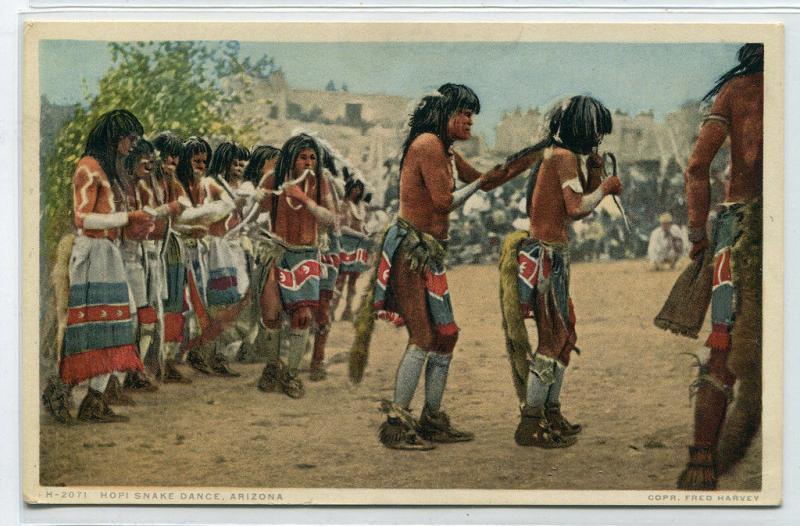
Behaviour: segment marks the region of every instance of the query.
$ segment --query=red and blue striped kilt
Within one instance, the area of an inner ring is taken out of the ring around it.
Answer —
[[[137,353],[135,337],[136,331],[132,317],[130,295],[120,250],[115,243],[105,238],[101,239],[78,236],[73,247],[70,263],[70,288],[68,306],[68,321],[60,370],[61,377],[65,384],[74,385],[96,376],[117,371],[141,371],[143,367]]]

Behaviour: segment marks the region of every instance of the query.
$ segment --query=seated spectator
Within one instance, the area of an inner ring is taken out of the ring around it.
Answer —
[[[672,270],[683,254],[684,247],[681,230],[677,225],[673,224],[673,219],[670,213],[663,213],[659,218],[660,226],[654,229],[650,235],[648,247],[648,258],[650,266],[650,270],[659,270],[668,267]]]

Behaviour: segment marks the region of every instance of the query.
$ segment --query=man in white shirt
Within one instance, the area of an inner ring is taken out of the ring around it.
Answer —
[[[658,271],[668,266],[672,270],[683,254],[683,242],[681,230],[677,225],[673,224],[673,219],[670,213],[664,213],[659,216],[660,226],[653,230],[650,236],[648,247],[648,259],[650,263],[650,270]]]

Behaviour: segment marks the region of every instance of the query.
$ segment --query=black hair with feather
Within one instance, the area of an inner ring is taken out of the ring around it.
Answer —
[[[740,48],[737,53],[738,64],[721,76],[719,78],[712,89],[703,97],[702,101],[709,101],[719,92],[726,83],[735,78],[750,75],[756,73],[763,72],[763,65],[764,45],[759,43],[747,43]]]
[[[365,184],[359,177],[353,177],[346,181],[345,186],[345,196],[349,197],[352,190],[356,188],[361,188],[361,193],[357,198],[355,202],[357,203],[363,199],[365,194]]]
[[[133,176],[139,162],[145,155],[153,155],[155,151],[153,144],[144,139],[140,139],[131,150],[125,160],[125,168],[129,175]]]
[[[585,96],[573,96],[557,105],[548,113],[548,136],[533,146],[524,149],[510,156],[506,162],[511,163],[533,152],[555,145],[569,150],[574,153],[586,155],[599,145],[604,135],[611,132],[613,125],[610,111],[599,101],[593,98]],[[530,217],[531,209],[531,201],[542,160],[535,163],[529,173],[526,189],[526,212]],[[579,177],[584,188],[585,184],[583,177]]]
[[[448,151],[453,142],[447,132],[448,120],[459,111],[471,111],[476,114],[480,112],[480,101],[474,91],[465,85],[446,83],[438,88],[437,93],[423,97],[412,114],[409,123],[410,129],[407,137],[403,145],[401,160],[401,168],[409,147],[416,137],[424,133],[433,133],[443,142],[445,151]]]
[[[157,158],[153,168],[153,172],[157,181],[163,182],[166,178],[162,168],[162,163],[168,155],[180,159],[183,149],[183,145],[179,137],[172,132],[168,131],[162,131],[154,137],[152,142]],[[166,195],[161,196],[158,191],[155,194],[160,205],[174,200],[174,196],[171,195],[171,185],[166,184],[164,189]]]
[[[227,141],[219,144],[213,154],[208,171],[211,176],[216,179],[222,178],[229,182],[230,174],[230,167],[233,162],[242,160],[247,161],[250,157],[250,153],[247,148],[233,141]]]
[[[548,126],[549,136],[554,144],[567,149],[575,153],[586,155],[599,145],[603,136],[612,132],[612,119],[610,111],[598,100],[588,96],[575,96],[566,100],[551,110],[548,120]]]
[[[156,135],[153,139],[152,143],[159,156],[163,160],[168,156],[179,157],[183,149],[183,146],[179,137],[172,132],[168,131],[163,131]]]

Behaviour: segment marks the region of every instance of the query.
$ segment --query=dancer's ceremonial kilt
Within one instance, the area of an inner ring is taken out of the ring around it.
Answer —
[[[68,305],[68,322],[64,343],[63,357],[60,364],[60,375],[65,384],[74,385],[93,377],[117,371],[141,371],[143,367],[137,353],[132,312],[135,308],[131,301],[123,260],[118,244],[106,238],[92,238],[80,235],[76,238],[72,251],[69,270],[70,286]]]
[[[341,234],[341,262],[339,272],[346,275],[353,274],[357,275],[367,270],[368,266],[369,252],[371,244],[370,239],[365,236],[351,232],[343,231]]]
[[[341,243],[339,234],[329,233],[328,238],[328,249],[323,252],[321,256],[322,270],[320,282],[320,299],[331,299],[336,288],[336,282],[338,277],[341,264]]]
[[[308,247],[288,246],[277,264],[279,288],[284,310],[290,312],[302,307],[316,308],[319,304],[321,267],[318,247]]]
[[[249,285],[249,280],[246,256],[238,237],[226,237],[208,236],[208,243],[209,250],[208,257],[208,279],[206,289],[207,306],[231,305],[240,301],[246,295]]]
[[[459,329],[455,321],[453,309],[447,281],[444,260],[445,249],[443,244],[431,236],[424,234],[406,221],[398,219],[396,223],[390,226],[384,235],[375,283],[373,306],[378,318],[389,321],[398,326],[404,325],[405,321],[393,305],[393,292],[389,284],[394,262],[398,256],[416,260],[421,259],[426,262],[415,262],[412,266],[417,267],[424,275],[428,310],[438,334],[442,336],[451,336],[458,333]]]

